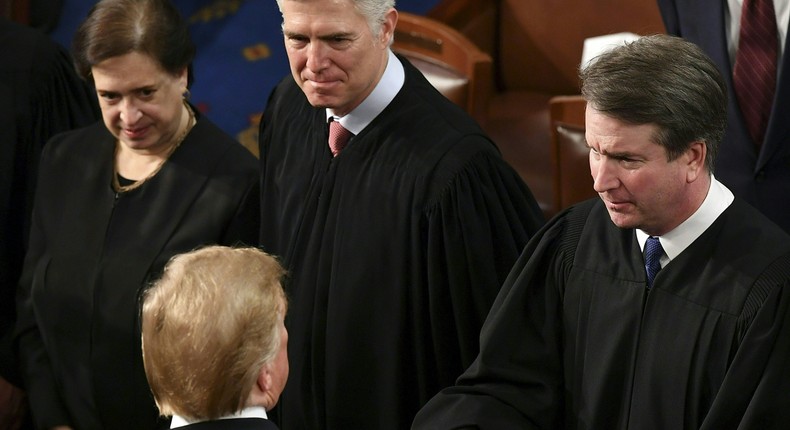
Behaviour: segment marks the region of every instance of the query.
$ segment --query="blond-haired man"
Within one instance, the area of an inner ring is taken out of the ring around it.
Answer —
[[[142,308],[142,339],[145,370],[154,397],[162,415],[173,416],[171,428],[182,427],[189,430],[208,429],[277,429],[265,413],[276,405],[288,376],[287,335],[283,320],[288,305],[280,282],[285,271],[275,258],[255,248],[233,248],[221,246],[211,246],[174,257],[166,266],[163,276],[146,293]]]

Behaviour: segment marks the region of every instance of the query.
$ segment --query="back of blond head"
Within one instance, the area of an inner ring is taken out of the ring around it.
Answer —
[[[174,257],[166,266],[163,276],[146,293],[142,309],[143,353],[146,373],[155,399],[162,415],[178,415],[190,420],[215,419],[242,410],[262,366],[273,359],[280,345],[279,324],[286,309],[286,299],[280,283],[285,271],[275,258],[255,248],[235,248],[212,246]]]

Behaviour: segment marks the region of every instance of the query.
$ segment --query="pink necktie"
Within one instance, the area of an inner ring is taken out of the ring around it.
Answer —
[[[735,92],[751,136],[756,145],[762,145],[770,115],[776,84],[776,78],[778,47],[778,37],[773,0],[744,0],[741,17],[739,43],[733,75]]]
[[[343,149],[352,135],[350,131],[346,129],[337,121],[331,120],[329,124],[329,146],[333,156],[337,156],[339,152]]]

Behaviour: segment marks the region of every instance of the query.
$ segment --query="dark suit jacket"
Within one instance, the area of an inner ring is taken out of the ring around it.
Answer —
[[[779,69],[776,94],[764,144],[758,150],[751,140],[733,89],[731,64],[728,52],[724,19],[726,11],[726,2],[722,0],[657,0],[668,33],[680,36],[700,46],[714,61],[723,75],[728,88],[728,126],[716,161],[715,176],[737,195],[750,203],[790,233],[790,57],[787,44]]]
[[[174,255],[208,244],[256,244],[259,225],[259,178],[256,160],[247,150],[204,118],[200,118],[188,136],[156,175],[138,189],[118,195],[111,188],[115,139],[101,123],[52,138],[42,156],[29,247],[20,283],[18,329],[21,362],[34,417],[39,428],[66,423],[77,429],[131,429],[152,428],[158,415],[146,380],[141,358],[138,302],[145,285],[157,277],[165,263]]]
[[[262,418],[237,418],[233,419],[227,419],[202,422],[181,427],[178,429],[189,430],[277,430],[278,428],[273,422]]]
[[[21,384],[17,374],[11,339],[16,312],[14,307],[16,286],[21,272],[39,156],[46,141],[54,134],[94,123],[100,116],[95,94],[86,83],[77,77],[67,51],[42,33],[0,17],[0,375],[12,382]]]

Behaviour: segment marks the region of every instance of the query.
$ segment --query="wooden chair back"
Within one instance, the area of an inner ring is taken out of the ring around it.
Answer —
[[[393,51],[404,56],[416,66],[437,89],[449,99],[463,108],[482,125],[485,123],[491,89],[492,60],[490,56],[481,50],[461,33],[445,24],[430,18],[400,11],[393,46]]]
[[[590,173],[589,162],[589,149],[586,144],[584,127],[586,102],[579,94],[572,96],[556,96],[550,99],[550,116],[552,153],[554,157],[554,179],[556,195],[556,207],[559,211],[584,200],[597,196],[593,188],[593,181]]]

